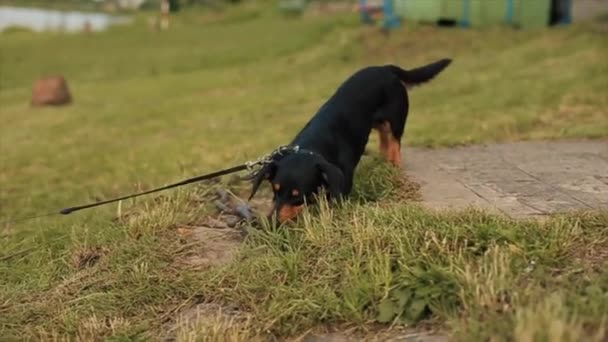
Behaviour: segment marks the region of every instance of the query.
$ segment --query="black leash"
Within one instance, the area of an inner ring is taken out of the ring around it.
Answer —
[[[13,220],[3,221],[2,224],[16,223],[35,219],[45,217],[57,215],[68,215],[74,212],[111,203],[133,198],[193,183],[211,179],[245,170],[253,172],[254,168],[260,165],[266,164],[271,162],[275,156],[290,152],[296,152],[299,150],[299,146],[292,147],[283,146],[269,154],[262,157],[254,161],[249,162],[236,166],[211,173],[191,178],[175,183],[143,192],[128,195],[103,201],[77,206],[65,208],[58,211],[15,219]]]
[[[99,202],[84,205],[65,208],[59,211],[59,214],[63,215],[67,215],[77,211],[98,206],[133,198],[181,186],[214,178],[240,171],[248,168],[248,164],[241,164],[241,165],[204,175],[195,177],[165,186],[158,188],[134,194],[124,196]]]

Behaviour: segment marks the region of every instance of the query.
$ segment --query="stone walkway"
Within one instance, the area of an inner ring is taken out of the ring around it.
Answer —
[[[513,217],[532,217],[573,210],[608,209],[608,139],[591,141],[528,142],[464,147],[449,149],[430,149],[404,148],[404,161],[405,171],[412,180],[420,184],[424,205],[434,209],[444,209],[449,208],[460,209],[470,206],[499,211]]]

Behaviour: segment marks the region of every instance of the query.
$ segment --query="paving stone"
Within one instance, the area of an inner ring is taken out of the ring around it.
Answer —
[[[420,184],[424,205],[434,209],[462,209],[468,207],[475,207],[503,213],[513,217],[539,216],[574,210],[608,209],[608,140],[580,141],[524,142],[439,149],[404,148],[405,171],[409,177]]]

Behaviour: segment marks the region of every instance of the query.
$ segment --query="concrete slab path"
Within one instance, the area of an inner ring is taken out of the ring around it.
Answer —
[[[588,141],[523,142],[441,149],[404,148],[404,160],[405,173],[414,181],[420,184],[424,205],[434,209],[462,209],[470,206],[498,211],[513,217],[533,217],[574,210],[608,209],[608,139]]]

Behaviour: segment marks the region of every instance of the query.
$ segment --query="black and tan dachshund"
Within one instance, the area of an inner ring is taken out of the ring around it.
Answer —
[[[409,107],[407,89],[432,79],[451,63],[451,59],[443,59],[436,62],[416,69],[408,70],[392,65],[366,67],[355,73],[342,84],[328,101],[322,105],[316,114],[297,135],[289,146],[298,146],[298,150],[278,157],[254,175],[251,199],[265,179],[271,182],[274,195],[274,207],[272,215],[277,215],[280,222],[295,218],[303,207],[304,203],[311,203],[320,189],[325,189],[330,199],[339,199],[348,195],[352,190],[354,172],[364,151],[372,129],[379,131],[381,153],[387,161],[397,166],[401,165],[401,141],[404,131]]]

